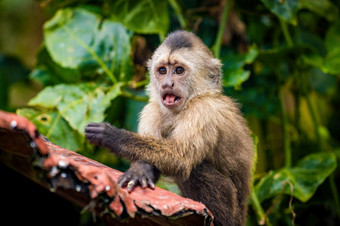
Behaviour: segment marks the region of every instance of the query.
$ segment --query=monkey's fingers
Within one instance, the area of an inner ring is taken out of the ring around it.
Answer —
[[[85,138],[92,144],[99,145],[100,143],[99,137],[101,137],[96,134],[97,133],[90,133],[86,132],[85,134]]]
[[[100,123],[89,123],[86,127],[85,129],[85,133],[100,133],[104,131],[105,130],[105,126],[104,126]]]
[[[143,179],[139,179],[139,182],[143,189],[144,189],[148,186],[147,179],[145,178],[141,178]]]
[[[118,181],[117,181],[119,185],[119,186],[123,188],[127,186],[127,185],[130,180],[130,178],[126,177],[128,176],[122,175],[123,176],[119,177]]]
[[[125,175],[125,174],[121,176],[118,180],[118,182],[119,186],[123,188],[127,187],[127,189],[129,193],[132,192],[133,189],[137,186],[138,182],[138,178],[133,178],[129,175]]]
[[[88,127],[94,127],[99,125],[101,123],[89,122],[87,126]]]
[[[155,184],[149,179],[147,183],[148,187],[151,187],[149,188],[153,189],[155,188]]]
[[[127,189],[129,193],[133,191],[132,190],[136,187],[137,183],[137,180],[133,179],[135,180],[130,180],[127,185]]]
[[[90,123],[86,126],[85,131],[85,138],[92,144],[99,145],[103,145],[103,143],[105,139],[104,133],[105,129],[108,126],[104,123]]]

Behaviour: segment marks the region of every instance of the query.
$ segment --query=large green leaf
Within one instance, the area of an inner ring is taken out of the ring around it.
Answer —
[[[155,33],[162,34],[164,37],[168,31],[170,22],[169,21],[169,15],[168,10],[167,1],[151,0],[117,0],[113,2],[112,11],[112,17],[116,20],[124,24],[128,28],[133,31],[139,33],[150,34]]]
[[[266,199],[272,197],[278,196],[281,192],[284,185],[284,181],[289,181],[293,186],[293,196],[303,202],[308,201],[313,195],[317,189],[323,182],[335,169],[337,165],[335,156],[330,153],[319,153],[315,154],[311,154],[300,160],[296,167],[290,168],[284,168],[278,171],[272,171],[266,176],[262,178],[256,186],[255,189],[259,199],[261,202]],[[291,191],[290,186],[286,183],[284,190],[284,194],[291,195]]]
[[[84,9],[75,8],[77,9],[63,9],[58,11],[52,19],[45,23],[44,28],[44,36],[47,49],[49,53],[55,62],[66,68],[76,69],[83,73],[89,73],[88,71],[95,71],[101,73],[105,73],[114,82],[123,80],[127,81],[132,75],[131,47],[130,45],[131,33],[120,23],[104,19],[102,22],[99,16]]]
[[[281,19],[285,21],[293,24],[297,24],[296,13],[297,12],[299,8],[299,4],[298,0],[261,0],[268,9],[277,16]]]
[[[38,62],[36,66],[30,75],[31,78],[37,80],[43,84],[46,85],[54,85],[60,83],[68,83],[79,82],[80,78],[80,75],[77,69],[67,68],[61,66],[53,61],[53,60],[49,54],[45,46],[43,46],[40,50],[37,55],[37,60]]]
[[[83,135],[85,126],[90,122],[102,122],[105,118],[105,111],[109,106],[111,101],[120,94],[120,88],[121,84],[119,83],[109,89],[107,93],[98,85],[93,83],[84,83],[76,85],[70,85],[62,84],[52,87],[48,87],[43,90],[34,98],[29,103],[30,106],[38,106],[50,109],[57,109],[59,114],[67,121],[72,128]]]
[[[55,110],[39,111],[31,109],[25,108],[27,109],[18,109],[16,113],[27,118],[35,124],[38,128],[40,133],[47,137],[52,142],[70,150],[77,151],[81,150],[84,142],[84,137],[79,135],[76,131],[72,129],[68,123],[64,119],[59,112]]]
[[[246,54],[242,55],[236,55],[232,54],[224,57],[222,59],[224,64],[223,67],[224,76],[223,80],[224,86],[228,87],[231,86],[238,87],[249,78],[250,74],[250,71],[242,69],[246,64],[250,64],[254,61],[258,54],[258,52],[257,48],[253,46],[249,50]]]

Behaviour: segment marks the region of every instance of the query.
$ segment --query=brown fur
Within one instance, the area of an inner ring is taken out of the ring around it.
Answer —
[[[221,62],[214,58],[209,50],[196,36],[191,33],[180,31],[170,35],[164,43],[157,49],[149,62],[150,82],[148,89],[150,100],[141,113],[138,134],[115,128],[97,129],[87,129],[86,136],[92,143],[96,143],[109,148],[115,153],[132,161],[142,161],[158,168],[163,175],[174,177],[184,196],[202,202],[211,210],[215,217],[215,225],[245,225],[246,213],[246,203],[251,181],[251,168],[253,156],[253,145],[247,125],[240,113],[238,106],[229,98],[223,95],[221,91]],[[175,76],[173,81],[181,96],[187,95],[185,101],[181,106],[174,109],[169,109],[163,105],[160,93],[163,77],[157,76],[158,65],[175,65],[179,64],[184,66],[187,74],[181,77]],[[184,34],[186,38],[183,45],[174,45],[176,39],[180,39]]]

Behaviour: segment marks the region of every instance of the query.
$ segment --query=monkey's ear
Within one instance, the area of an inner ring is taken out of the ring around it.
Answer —
[[[215,58],[212,58],[210,64],[209,76],[213,81],[214,83],[219,84],[222,77],[222,72],[221,70],[222,64],[220,60]]]

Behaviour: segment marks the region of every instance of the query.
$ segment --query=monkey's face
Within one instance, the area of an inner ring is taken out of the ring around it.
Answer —
[[[150,96],[150,101],[155,101],[159,102],[163,109],[179,112],[185,105],[189,101],[193,98],[208,92],[221,92],[222,89],[220,81],[221,77],[221,62],[213,57],[213,55],[200,39],[192,33],[184,31],[178,31],[170,34],[162,44],[157,48],[152,57],[148,62],[148,66],[150,73],[150,82],[147,88]]]
[[[154,75],[157,82],[157,85],[159,97],[163,106],[169,109],[177,111],[181,110],[186,102],[188,98],[188,90],[186,90],[188,77],[190,71],[187,66],[175,60],[167,59],[168,60],[163,60],[158,63],[154,69]]]

